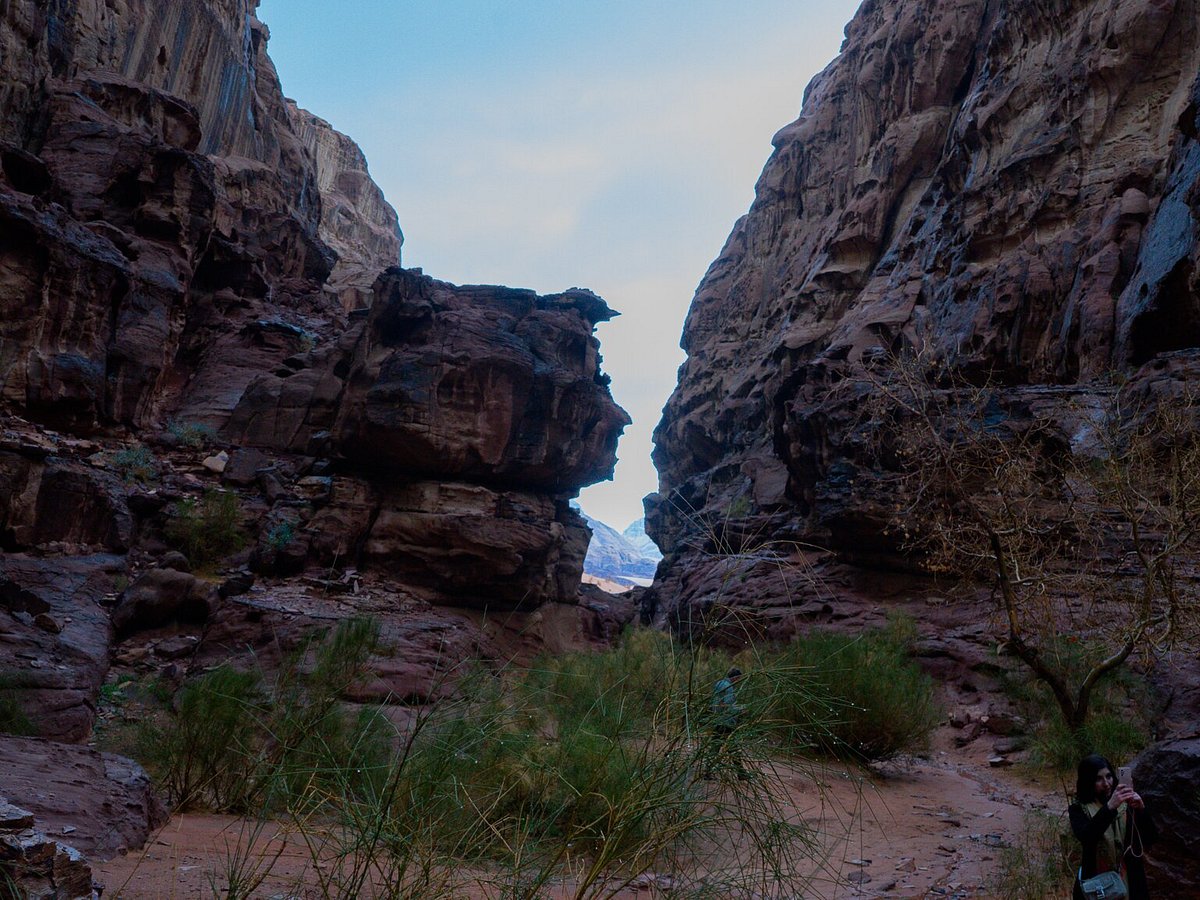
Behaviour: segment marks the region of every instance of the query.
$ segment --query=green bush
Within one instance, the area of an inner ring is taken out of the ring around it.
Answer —
[[[556,866],[579,863],[579,896],[590,896],[617,871],[629,878],[700,841],[726,847],[734,832],[753,843],[786,884],[792,861],[802,856],[805,829],[778,806],[785,793],[772,783],[765,745],[730,740],[740,757],[737,768],[710,765],[723,741],[706,722],[713,684],[729,666],[729,657],[716,651],[683,647],[663,633],[636,630],[610,651],[542,658],[526,671],[497,676],[481,669],[464,680],[459,698],[430,709],[407,745],[373,821],[392,865],[409,867],[419,846],[432,856],[486,860],[491,871],[511,867],[505,886],[522,885],[520,896],[534,896]],[[740,867],[709,873],[718,895],[733,896],[751,875]],[[359,852],[361,839],[347,835],[346,848]]]
[[[732,734],[712,728],[712,688],[735,660],[721,651],[680,644],[658,631],[634,630],[613,650],[539,658],[530,669],[497,673],[481,667],[461,678],[455,697],[420,711],[396,748],[376,713],[355,720],[343,712],[336,698],[359,676],[378,635],[373,623],[359,619],[299,650],[270,683],[221,669],[192,683],[161,728],[155,773],[196,760],[173,793],[200,805],[285,810],[307,841],[323,896],[362,896],[383,880],[396,897],[461,896],[484,879],[488,896],[536,896],[567,872],[576,897],[610,895],[645,871],[693,870],[702,858],[706,896],[748,896],[766,884],[790,897],[806,892],[797,863],[816,852],[811,827],[798,818],[773,760],[782,752],[819,745],[840,751],[853,736],[835,739],[853,697],[859,705],[878,682],[847,692],[846,662],[888,666],[884,679],[909,678],[902,687],[908,705],[929,685],[912,679],[902,634],[895,629],[827,646],[823,637],[756,659],[737,660],[749,675],[738,691],[746,706]],[[800,692],[807,698],[799,724],[779,715]],[[839,682],[840,699],[820,703],[826,684]],[[184,719],[218,723],[208,730],[189,726]],[[877,752],[859,740],[853,753]],[[872,710],[888,700],[871,697]],[[816,707],[838,715],[813,715]]]
[[[1052,714],[1038,727],[1031,745],[1031,760],[1037,765],[1062,772],[1074,770],[1083,757],[1097,752],[1110,760],[1130,760],[1151,742],[1143,722],[1129,720],[1110,712],[1094,713],[1081,729],[1073,730],[1068,728],[1060,716]]]
[[[324,640],[316,638],[291,657],[269,685],[257,674],[221,666],[189,682],[179,692],[170,708],[160,711],[143,725],[137,753],[177,807],[201,806],[215,811],[234,812],[287,808],[307,802],[306,795],[326,796],[329,791],[359,793],[375,791],[386,777],[391,735],[388,724],[375,710],[366,709],[353,716],[344,709],[339,698],[361,674],[377,639],[378,627],[371,619],[345,620]]]
[[[213,444],[216,439],[216,431],[206,424],[194,423],[172,419],[167,422],[167,430],[178,442],[181,446],[193,449],[203,449]]]
[[[851,635],[812,632],[767,657],[769,677],[757,679],[757,700],[771,716],[781,721],[790,741],[799,749],[814,749],[833,756],[862,762],[889,758],[906,751],[919,751],[927,748],[929,735],[943,717],[934,696],[933,683],[908,656],[912,629],[903,622],[893,622],[888,628]]]
[[[147,727],[139,744],[141,760],[158,779],[174,806],[180,808],[202,805],[218,811],[245,812],[256,789],[255,761],[259,754],[263,739],[261,724],[266,716],[265,699],[258,676],[223,666],[201,676],[183,687],[176,698],[176,705],[164,723]]]
[[[205,493],[200,501],[189,499],[174,504],[166,530],[167,539],[184,553],[195,568],[204,568],[243,548],[247,541],[240,522],[240,510],[236,494],[213,490]]]
[[[284,550],[292,541],[295,535],[295,529],[293,524],[289,522],[278,522],[270,528],[265,538],[268,548],[276,552]]]
[[[1067,726],[1058,703],[1043,684],[1022,672],[1011,674],[1003,679],[1004,688],[1032,727],[1031,763],[1065,773],[1074,770],[1081,758],[1092,753],[1099,753],[1113,760],[1129,760],[1150,743],[1151,724],[1156,706],[1155,698],[1146,681],[1127,669],[1122,669],[1099,683],[1093,692],[1088,719],[1081,728],[1073,729]],[[1092,656],[1103,650],[1069,638],[1065,638],[1050,650],[1056,657],[1056,664],[1069,672],[1085,671]]]
[[[143,484],[153,483],[159,476],[158,462],[152,452],[144,446],[138,445],[124,448],[116,453],[113,457],[113,464],[125,482],[135,482]]]
[[[31,736],[36,734],[36,729],[26,713],[20,701],[17,689],[22,686],[18,675],[0,674],[0,733],[22,736]]]

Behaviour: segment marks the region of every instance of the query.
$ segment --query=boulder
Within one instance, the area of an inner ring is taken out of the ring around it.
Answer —
[[[208,621],[220,600],[217,586],[183,571],[161,568],[145,572],[125,590],[112,612],[112,623],[119,638],[124,638],[134,633],[160,627],[171,623],[202,624]]]
[[[88,748],[41,739],[0,736],[0,763],[4,771],[4,792],[9,801],[32,814],[38,829],[57,836],[69,833],[70,845],[94,860],[105,860],[123,852],[140,848],[153,830],[166,822],[166,810],[154,792],[147,773],[134,761]]]
[[[0,876],[7,889],[15,889],[20,897],[45,897],[66,900],[98,900],[100,895],[93,885],[90,867],[78,851],[33,828],[33,815],[0,799],[0,813],[11,821],[15,818],[28,821],[28,825],[14,825],[0,821]]]
[[[1200,778],[1200,735],[1158,743],[1143,751],[1134,762],[1134,781],[1158,827],[1159,839],[1147,855],[1149,887],[1153,896],[1168,898],[1189,898],[1200,895],[1200,863],[1195,852],[1195,836],[1200,833],[1200,794],[1196,787]]]
[[[62,741],[77,742],[88,739],[95,716],[99,692],[108,668],[113,629],[103,602],[115,592],[116,581],[126,571],[123,558],[104,555],[74,558],[32,558],[17,554],[0,555],[0,630],[5,633],[0,645],[0,691],[19,711],[19,724],[37,734]],[[41,624],[43,617],[53,620],[53,629]]]

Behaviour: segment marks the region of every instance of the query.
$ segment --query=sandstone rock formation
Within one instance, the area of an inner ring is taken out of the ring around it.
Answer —
[[[582,522],[565,501],[578,485],[598,480],[612,469],[616,440],[629,418],[611,402],[605,377],[599,374],[595,324],[613,315],[601,299],[581,289],[547,297],[508,288],[452,286],[403,269],[388,269],[374,286],[375,304],[336,342],[250,384],[225,431],[236,443],[284,452],[332,455],[339,460],[338,475],[311,485],[316,512],[306,526],[312,555],[325,562],[361,558],[383,565],[413,586],[468,606],[531,609],[548,600],[572,595],[580,578],[587,537]]]
[[[643,617],[718,639],[786,638],[813,626],[857,630],[898,609],[917,619],[921,663],[951,683],[952,721],[973,741],[981,724],[1010,716],[995,682],[995,637],[988,625],[988,587],[946,586],[917,575],[877,475],[889,463],[860,439],[864,375],[895,353],[917,349],[965,383],[988,383],[991,401],[1007,420],[1043,416],[1057,422],[1068,442],[1078,433],[1079,409],[1095,405],[1112,372],[1150,402],[1179,397],[1200,366],[1200,7],[1196,0],[867,0],[848,27],[840,56],[809,85],[800,118],[777,134],[751,210],[738,223],[695,294],[681,343],[689,355],[655,436],[660,490],[646,500],[649,531],[666,555],[653,588],[641,596]],[[1169,674],[1161,727],[1180,734],[1195,723],[1195,677],[1184,655]],[[1176,810],[1179,833],[1195,833],[1195,810]]]
[[[649,530],[669,557],[660,572],[658,603],[673,607],[705,599],[685,583],[705,550],[745,540],[801,539],[872,564],[902,565],[900,549],[881,533],[881,520],[851,487],[869,468],[847,441],[857,397],[832,390],[880,354],[918,345],[968,379],[988,378],[1063,409],[1111,370],[1172,383],[1198,354],[1197,308],[1200,235],[1198,112],[1200,108],[1200,5],[1194,0],[1023,2],[972,0],[875,1],[864,3],[849,26],[841,55],[809,85],[801,118],[778,133],[749,214],[741,219],[695,294],[681,343],[689,355],[655,436],[661,490],[647,501]]]
[[[100,894],[94,889],[91,870],[78,851],[35,829],[35,818],[33,814],[0,798],[0,876],[4,879],[6,890],[22,897],[51,897],[64,900],[96,900]]]
[[[369,306],[371,289],[379,271],[379,260],[389,260],[399,265],[402,240],[396,214],[368,173],[366,160],[358,146],[347,136],[337,131],[327,122],[288,100],[288,109],[292,127],[299,136],[314,161],[321,200],[321,236],[339,256],[327,285],[346,309]]]
[[[1200,875],[1196,868],[1192,837],[1196,822],[1200,820],[1200,798],[1194,788],[1195,780],[1200,773],[1200,737],[1194,735],[1153,746],[1138,757],[1134,769],[1135,783],[1152,811],[1160,833],[1160,839],[1152,850],[1152,865],[1147,868],[1151,888],[1157,896],[1194,896],[1200,889]]]
[[[149,777],[139,765],[121,757],[77,746],[38,739],[0,736],[0,762],[4,764],[6,797],[22,797],[18,805],[33,815],[36,826],[94,859],[107,859],[142,845],[151,832],[166,821],[166,812],[152,789]]]
[[[444,662],[449,654],[505,656],[504,641],[488,644],[475,624],[448,642],[446,619],[486,609],[554,619],[546,604],[567,604],[582,628],[592,614],[576,603],[588,531],[567,503],[582,485],[609,476],[625,414],[614,405],[600,370],[594,326],[613,314],[600,298],[580,288],[549,296],[501,287],[456,287],[399,267],[399,224],[352,141],[283,97],[253,0],[87,0],[59,5],[21,0],[0,6],[0,549],[0,691],[42,736],[77,741],[87,738],[110,659],[168,669],[196,660],[265,619],[295,644],[320,618],[245,609],[253,577],[301,576],[307,566],[321,566],[320,593],[332,594],[367,584],[378,607],[418,612],[386,623],[400,653]],[[418,665],[389,665],[380,658],[380,698],[428,695],[431,677]],[[204,496],[233,498],[221,523],[204,525]],[[169,558],[183,543],[214,559]],[[354,603],[338,603],[334,617],[355,614]]]
[[[89,736],[101,685],[108,670],[113,628],[103,602],[114,593],[117,580],[125,572],[124,558],[113,555],[38,559],[19,554],[0,555],[0,691],[23,710],[31,731],[69,741],[83,741]]]

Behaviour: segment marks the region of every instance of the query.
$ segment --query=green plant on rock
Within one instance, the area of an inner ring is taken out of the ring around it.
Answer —
[[[166,426],[168,433],[172,435],[181,446],[192,449],[203,449],[213,444],[217,436],[213,428],[204,424],[171,419]]]
[[[19,676],[5,673],[0,675],[0,733],[22,736],[32,736],[38,732],[19,699],[19,690],[23,685]]]
[[[136,445],[119,450],[113,457],[113,464],[117,471],[125,482],[147,484],[157,481],[159,474],[158,461],[152,452],[146,447],[140,445]]]
[[[200,568],[213,564],[222,558],[243,548],[248,540],[241,527],[239,503],[235,494],[214,490],[206,492],[200,500],[189,499],[178,502],[172,508],[166,531],[167,539],[184,553],[193,565]]]
[[[276,552],[282,551],[291,543],[295,536],[295,528],[292,523],[284,521],[276,523],[268,531],[266,537],[266,543],[269,549]]]

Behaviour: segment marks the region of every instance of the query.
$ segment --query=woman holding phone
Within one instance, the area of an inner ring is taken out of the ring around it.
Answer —
[[[1123,878],[1130,900],[1149,900],[1142,854],[1158,835],[1141,797],[1133,788],[1127,769],[1121,769],[1122,777],[1119,781],[1112,766],[1103,756],[1091,755],[1079,762],[1075,798],[1068,811],[1073,833],[1083,846],[1082,863],[1074,894],[1075,900],[1086,900],[1081,883],[1104,872],[1115,872]]]

